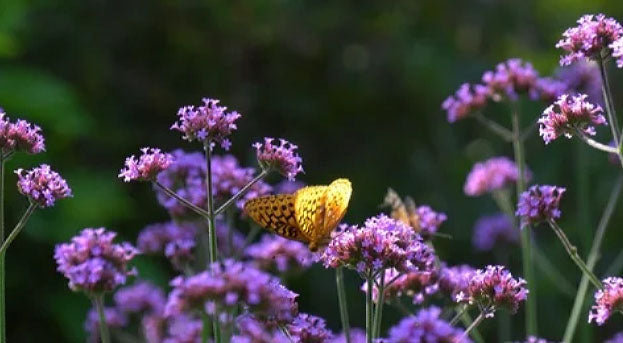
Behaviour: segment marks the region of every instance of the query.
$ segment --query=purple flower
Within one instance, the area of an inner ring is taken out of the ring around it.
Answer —
[[[267,326],[265,323],[255,320],[252,316],[246,315],[242,315],[236,319],[236,326],[239,332],[231,337],[231,343],[290,343],[286,336],[281,331],[274,327]]]
[[[615,60],[618,68],[623,68],[623,37],[618,39],[608,46],[612,49],[612,56]]]
[[[279,145],[273,144],[275,140],[272,138],[264,138],[264,143],[254,143],[253,146],[256,149],[257,159],[263,170],[274,170],[285,176],[289,180],[293,181],[298,173],[303,172],[302,164],[302,158],[295,152],[298,148],[297,146],[283,139],[279,139]]]
[[[547,144],[562,135],[570,139],[578,131],[584,134],[591,135],[595,135],[596,131],[594,125],[607,125],[607,121],[603,115],[603,109],[585,100],[589,96],[585,94],[580,94],[576,96],[571,96],[567,94],[563,94],[553,104],[546,108],[538,122],[540,125],[540,134],[545,142]]]
[[[89,311],[84,325],[85,329],[89,335],[89,342],[93,342],[95,343],[100,342],[99,316],[96,310],[92,308]],[[121,328],[125,327],[128,323],[127,317],[120,311],[116,308],[112,307],[104,308],[104,316],[106,321],[106,325],[110,328]]]
[[[516,342],[519,343],[554,343],[545,339],[533,336],[528,336],[526,340],[523,342]]]
[[[125,182],[134,181],[150,181],[155,180],[158,174],[168,168],[173,162],[173,158],[171,154],[161,152],[161,150],[156,148],[150,148],[146,147],[141,149],[142,153],[138,159],[133,155],[125,159],[125,167],[121,169],[118,177],[123,179]]]
[[[389,329],[389,335],[383,342],[390,343],[465,343],[471,342],[469,338],[465,337],[462,329],[454,327],[449,323],[441,318],[441,309],[434,306],[419,310],[416,314],[404,318],[395,326]]]
[[[195,236],[197,229],[192,223],[176,223],[171,221],[165,223],[153,224],[146,227],[140,232],[137,241],[137,247],[142,253],[151,254],[163,253],[167,258],[171,259],[172,264],[178,269],[182,269],[186,263],[193,260],[193,255],[192,251],[195,246]]]
[[[180,315],[171,319],[167,329],[167,337],[161,343],[197,343],[201,342],[202,327],[203,326],[201,321],[185,315]]]
[[[620,332],[616,334],[608,340],[603,343],[623,343],[623,332]]]
[[[568,29],[563,34],[563,38],[556,44],[556,48],[560,48],[568,54],[560,57],[560,65],[568,65],[576,61],[584,59],[598,59],[610,55],[610,45],[623,35],[623,28],[617,21],[612,18],[607,18],[602,14],[595,15],[584,15],[577,21],[578,25]]]
[[[516,183],[519,177],[519,171],[515,163],[507,157],[494,157],[482,162],[476,163],[468,175],[464,185],[464,193],[469,196],[478,196],[495,191]],[[526,171],[526,179],[530,179],[530,173]]]
[[[224,202],[240,191],[240,190],[254,179],[255,168],[244,168],[240,166],[237,159],[231,155],[225,155],[223,156],[213,156],[212,161],[212,172],[213,192],[216,199]],[[271,193],[272,187],[262,181],[258,181],[236,202],[237,208],[242,209],[247,200]]]
[[[57,172],[51,170],[50,166],[45,163],[40,166],[27,171],[21,168],[14,171],[18,176],[18,180],[17,184],[18,190],[21,194],[28,197],[31,202],[43,208],[53,206],[57,200],[72,196],[72,192],[67,183]]]
[[[275,271],[282,273],[293,270],[300,270],[309,267],[313,262],[313,255],[309,250],[306,245],[299,242],[290,240],[274,235],[263,235],[260,242],[251,245],[246,249],[245,254],[252,259],[253,263],[263,270],[270,271]]]
[[[435,212],[430,206],[426,205],[421,206],[417,207],[416,212],[418,216],[419,229],[418,231],[424,238],[429,237],[433,235],[437,232],[439,227],[447,220],[446,214],[441,212]]]
[[[505,308],[514,314],[518,309],[519,305],[527,299],[528,291],[526,287],[526,281],[520,278],[517,279],[513,278],[511,273],[503,266],[494,266],[490,265],[483,269],[479,269],[473,274],[466,292],[460,292],[456,297],[456,302],[464,302],[477,305],[481,311],[485,313],[487,317],[493,317],[495,311],[499,308]]]
[[[286,179],[282,181],[274,186],[274,190],[275,194],[292,194],[294,193],[301,188],[305,187],[305,183],[304,183],[300,181],[291,181]]]
[[[531,224],[537,224],[541,222],[556,219],[560,217],[561,213],[559,206],[560,201],[566,189],[562,187],[546,185],[533,185],[528,190],[521,194],[517,207],[516,215],[521,218],[522,223],[522,227]]]
[[[41,128],[24,120],[18,120],[14,123],[10,122],[4,111],[0,107],[0,149],[4,155],[17,151],[23,151],[32,154],[37,154],[46,150],[45,149],[44,138],[41,133]]]
[[[482,81],[489,90],[489,94],[492,99],[497,102],[505,98],[512,100],[516,100],[519,92],[529,92],[535,88],[538,78],[538,73],[531,64],[523,61],[517,57],[498,64],[494,71],[488,71],[483,74]]]
[[[135,283],[134,285],[121,288],[115,293],[114,298],[117,308],[125,313],[139,313],[156,314],[160,315],[163,313],[166,300],[165,296],[162,290],[149,282],[145,281]]]
[[[602,326],[611,315],[617,312],[623,312],[623,278],[615,277],[609,277],[603,280],[603,289],[597,291],[594,296],[595,300],[595,304],[592,308],[588,320],[589,323],[594,322]]]
[[[190,309],[198,309],[203,310],[210,314],[214,314],[215,307],[221,310],[243,303],[256,318],[272,322],[287,323],[291,321],[298,311],[295,299],[298,295],[283,287],[276,278],[249,265],[231,260],[226,260],[222,263],[213,263],[208,270],[192,276],[175,278],[171,283],[173,289],[169,296],[165,311],[166,316],[174,316]]]
[[[466,293],[469,287],[469,283],[476,270],[470,266],[466,265],[460,265],[451,267],[442,266],[439,273],[438,282],[438,289],[453,299],[461,292]]]
[[[537,99],[543,101],[547,103],[551,103],[564,93],[568,91],[569,85],[565,81],[554,78],[548,77],[543,77],[536,80],[534,87],[530,91],[530,95],[532,99]]]
[[[333,338],[333,334],[326,326],[325,320],[319,317],[303,313],[301,313],[296,317],[292,323],[287,326],[288,330],[292,337],[295,343],[324,343]]]
[[[334,233],[333,238],[321,257],[325,267],[335,268],[342,266],[354,269],[364,276],[369,275],[375,275],[388,268],[396,268],[399,272],[418,271],[433,271],[435,256],[433,249],[424,243],[421,237],[412,228],[401,222],[382,214],[366,220],[363,227],[353,226],[348,227],[343,226],[341,232]]]
[[[384,297],[387,303],[394,299],[404,296],[412,297],[414,304],[419,304],[423,302],[427,296],[434,294],[438,290],[437,279],[437,273],[433,271],[412,271],[405,273],[399,273],[394,269],[388,269],[384,271],[385,277]],[[378,277],[373,287],[373,300],[378,303],[379,290],[377,284],[381,282]],[[361,288],[363,292],[367,292],[367,283],[364,283]]]
[[[453,123],[458,120],[466,117],[482,108],[486,105],[489,92],[488,88],[482,85],[471,85],[467,83],[463,83],[459,88],[454,95],[452,95],[445,99],[441,106],[443,110],[445,110],[447,114],[447,119],[449,123]]]
[[[365,343],[366,341],[366,337],[365,332],[363,329],[359,328],[351,328],[350,333],[350,335],[351,343]],[[342,333],[335,335],[333,339],[328,342],[330,343],[347,343],[346,338],[344,333],[342,331]]]
[[[503,213],[490,216],[483,216],[476,222],[472,241],[475,248],[481,251],[490,251],[495,247],[501,245],[503,249],[509,244],[516,244],[519,239],[519,233],[513,226],[512,221]]]
[[[69,287],[75,291],[83,291],[90,294],[112,291],[115,287],[125,284],[127,277],[136,273],[128,268],[128,262],[139,252],[128,243],[116,244],[112,243],[117,233],[107,231],[103,228],[96,229],[86,228],[79,235],[72,238],[71,242],[57,245],[55,249],[54,257],[58,266],[57,270],[63,274],[69,281]]]
[[[238,112],[226,112],[227,107],[219,106],[220,101],[215,99],[203,98],[203,105],[198,107],[192,106],[185,106],[179,109],[177,114],[179,118],[170,129],[179,131],[183,134],[182,138],[190,142],[197,140],[204,142],[214,142],[220,144],[223,149],[228,150],[232,143],[227,138],[237,127],[235,123],[241,116]]]
[[[581,60],[568,66],[560,67],[556,73],[558,78],[568,85],[568,91],[574,94],[587,94],[589,102],[599,105],[603,105],[603,99],[601,85],[601,78],[598,65],[592,61]],[[556,99],[553,99],[549,102],[553,102]]]

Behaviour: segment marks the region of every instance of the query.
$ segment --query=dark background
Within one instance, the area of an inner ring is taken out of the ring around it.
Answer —
[[[168,130],[179,106],[198,103],[203,96],[215,97],[244,115],[234,136],[232,152],[247,165],[255,165],[250,144],[264,136],[286,137],[299,145],[306,172],[300,179],[308,183],[325,183],[341,175],[352,179],[354,191],[346,221],[355,223],[375,214],[388,186],[447,213],[449,220],[441,229],[455,238],[437,241],[440,257],[450,262],[479,266],[496,261],[491,254],[473,252],[471,245],[472,225],[480,215],[496,211],[490,198],[468,198],[461,192],[465,176],[475,161],[494,155],[511,155],[513,150],[470,120],[448,125],[439,104],[463,82],[477,82],[483,71],[512,56],[531,61],[544,76],[556,70],[560,52],[553,47],[563,31],[582,14],[602,12],[623,20],[623,1],[568,0],[474,1],[185,1],[37,1],[2,0],[0,4],[0,104],[12,118],[21,117],[43,126],[48,152],[37,156],[16,155],[7,168],[30,167],[45,161],[66,177],[76,196],[36,213],[8,254],[8,335],[11,342],[84,342],[83,319],[89,304],[84,296],[67,290],[65,279],[56,272],[52,256],[54,245],[68,239],[83,227],[102,226],[118,231],[124,239],[135,241],[138,231],[147,224],[167,219],[146,184],[123,184],[116,176],[126,156],[145,146],[197,150],[200,146],[182,141],[179,133]],[[536,134],[527,141],[527,160],[537,182],[567,186],[561,223],[584,255],[617,173],[601,153],[590,151],[578,142],[561,139],[546,147]],[[316,266],[288,283],[299,294],[302,310],[326,317],[333,330],[340,328],[332,271]],[[537,273],[541,335],[560,340],[572,305],[572,298],[561,293],[542,271]],[[535,228],[538,243],[569,281],[577,284],[580,274],[549,230]],[[603,273],[621,249],[623,216],[618,208],[607,236],[598,272]],[[623,325],[622,317],[611,320],[605,328],[589,329],[583,312],[576,342],[599,342]],[[164,285],[172,273],[161,260],[142,257],[136,262],[142,275]],[[363,298],[356,275],[348,273],[351,318],[355,326],[363,326]],[[12,226],[28,203],[14,189],[15,176],[8,177],[7,223]],[[523,123],[530,123],[542,112],[545,103],[523,104]],[[516,274],[521,274],[518,248],[512,248],[510,265]],[[523,315],[514,316],[514,339],[522,339]],[[619,95],[623,72],[612,69],[614,93]],[[495,321],[487,321],[480,328],[488,337],[495,337]],[[509,112],[501,106],[487,113],[503,122]],[[392,325],[399,316],[389,307],[385,327]],[[610,130],[601,129],[603,141]]]

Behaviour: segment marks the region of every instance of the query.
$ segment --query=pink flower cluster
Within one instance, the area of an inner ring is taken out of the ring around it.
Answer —
[[[568,29],[563,34],[563,38],[556,44],[556,48],[564,50],[567,54],[561,57],[560,62],[561,65],[568,65],[576,61],[584,59],[598,59],[610,55],[610,45],[623,36],[623,28],[614,18],[608,18],[602,14],[596,15],[584,15],[577,21],[578,25]]]
[[[468,175],[464,187],[465,194],[473,197],[478,196],[498,190],[513,184],[517,182],[519,175],[519,171],[515,163],[507,157],[494,157],[482,162],[476,163]],[[529,179],[530,176],[529,172],[526,172],[526,179]]]
[[[599,325],[603,325],[610,317],[613,314],[617,312],[623,312],[623,278],[617,277],[610,277],[603,280],[603,289],[597,291],[594,296],[595,300],[595,304],[592,308],[588,318],[589,323],[593,321]]]
[[[257,159],[263,170],[275,170],[292,181],[293,181],[298,173],[303,172],[302,164],[302,158],[295,152],[298,148],[297,146],[283,139],[279,139],[279,145],[272,143],[276,140],[272,138],[265,138],[263,143],[257,142],[252,145],[256,150]]]
[[[594,125],[607,125],[607,121],[603,114],[603,109],[599,106],[586,101],[588,95],[584,94],[573,96],[567,94],[563,94],[551,105],[546,108],[538,122],[540,125],[539,132],[546,144],[563,135],[569,139],[575,134],[579,133],[594,136],[596,132]]]
[[[385,270],[384,275],[384,280],[385,284],[384,291],[385,302],[389,302],[400,297],[405,296],[411,297],[414,304],[421,304],[427,296],[434,294],[438,290],[437,277],[436,271],[413,271],[405,273],[399,273],[395,268]],[[378,285],[380,282],[380,276],[373,285],[373,300],[378,303],[379,291]],[[361,288],[363,292],[367,292],[367,283],[364,282]]]
[[[252,259],[253,263],[263,270],[284,273],[290,271],[302,270],[310,266],[313,262],[313,255],[305,245],[299,242],[287,239],[274,235],[263,235],[260,241],[247,247],[244,253]]]
[[[17,187],[20,193],[28,197],[31,202],[43,208],[53,206],[57,200],[73,196],[72,192],[67,183],[58,173],[52,170],[49,165],[44,164],[40,166],[27,171],[20,169],[15,171],[18,177]]]
[[[142,153],[138,159],[133,155],[125,159],[125,167],[121,169],[118,177],[123,179],[125,182],[134,181],[150,181],[155,180],[158,174],[168,168],[173,162],[173,158],[171,154],[165,153],[159,149],[146,147],[141,149]]]
[[[0,109],[0,148],[4,156],[16,151],[23,151],[32,154],[36,154],[44,151],[45,149],[44,138],[41,133],[41,128],[24,120],[19,119],[15,122],[10,122],[5,112]]]

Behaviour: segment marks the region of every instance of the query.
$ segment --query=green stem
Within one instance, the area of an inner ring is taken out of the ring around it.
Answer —
[[[104,304],[103,302],[104,298],[103,294],[101,295],[97,295],[93,297],[94,306],[98,314],[99,321],[100,337],[102,343],[111,343],[109,331],[105,314],[104,309]]]
[[[21,231],[34,211],[38,206],[34,203],[30,203],[28,208],[12,231],[11,232],[0,248],[0,256],[5,256],[8,248],[13,241]]]
[[[345,287],[344,282],[344,278],[343,267],[338,267],[335,272],[336,274],[336,282],[338,299],[340,314],[342,325],[342,329],[347,343],[351,343],[349,318]]]
[[[599,257],[601,245],[603,241],[604,236],[617,202],[620,196],[623,181],[623,177],[619,177],[612,191],[609,199],[598,226],[587,260],[587,268],[592,271]],[[587,274],[583,275],[577,291],[573,307],[565,331],[562,342],[565,343],[572,343],[581,311],[583,307],[589,283],[589,278]]]
[[[509,192],[506,190],[496,190],[491,193],[491,195],[498,207],[511,221],[515,221],[515,217],[514,213],[513,206]]]
[[[248,183],[234,195],[222,205],[215,211],[215,215],[218,215],[222,213],[226,210],[248,191],[253,185],[260,181],[268,175],[270,171],[268,170],[262,170],[255,178]]]
[[[212,264],[216,262],[218,258],[217,251],[216,229],[215,225],[214,204],[212,181],[211,143],[208,139],[204,145],[207,168],[206,179],[206,193],[208,216],[208,247],[209,263]],[[213,327],[213,331],[214,343],[221,343],[221,337],[220,324],[218,318],[218,314],[216,312],[212,321]]]
[[[211,325],[209,316],[204,312],[202,311],[201,315],[202,325],[201,339],[201,343],[206,343],[208,342],[211,335],[210,328],[211,330]]]
[[[612,135],[616,145],[618,146],[620,142],[618,124],[618,122],[613,104],[611,91],[610,88],[606,69],[605,62],[603,58],[599,58],[598,62],[601,78],[602,91],[610,128],[611,128]]]
[[[384,292],[385,288],[385,272],[381,270],[380,282],[378,286],[378,297],[375,308],[373,333],[374,339],[378,338],[380,334],[383,308],[385,300],[385,296]],[[372,293],[373,289],[368,288],[368,292]]]
[[[366,313],[365,311],[366,316],[365,320],[366,328],[366,343],[373,343],[373,311],[372,290],[374,286],[373,279],[373,275],[368,275],[366,279],[367,283],[366,302]]]
[[[466,329],[461,338],[459,341],[463,341],[469,334],[471,332],[476,329],[476,328],[485,318],[485,314],[484,312],[480,312],[478,316],[476,318]]]
[[[552,283],[561,292],[570,297],[573,297],[575,293],[575,287],[571,283],[554,265],[541,250],[536,244],[533,244],[533,251],[535,260],[535,264]]]
[[[449,321],[450,325],[454,326],[462,317],[464,313],[468,310],[469,306],[468,305],[464,305],[457,307],[456,315]]]
[[[477,329],[477,328],[474,327],[471,331],[471,335],[475,342],[478,343],[485,343],[485,342],[482,336]],[[470,326],[473,322],[471,317],[468,312],[464,312],[462,316],[461,317],[461,322],[466,326]]]
[[[480,112],[476,112],[473,116],[478,122],[500,137],[504,140],[508,142],[512,141],[513,135],[511,131],[495,122],[488,119]]]
[[[288,329],[285,326],[281,325],[279,327],[282,332],[287,338],[290,343],[294,343],[294,340]]]
[[[164,192],[171,197],[175,199],[181,204],[204,218],[209,219],[209,212],[193,204],[187,200],[180,196],[171,189],[165,186],[158,181],[154,180],[153,182],[154,186],[158,187]]]
[[[0,255],[0,343],[6,343],[6,299],[5,297],[6,287],[5,255]],[[0,150],[0,245],[4,242],[5,233],[4,208],[4,195],[5,173],[5,158]]]
[[[585,143],[591,147],[598,150],[608,153],[618,154],[618,150],[619,151],[617,147],[610,146],[596,141],[588,136],[583,132],[579,130],[576,130],[576,136],[582,140]]]
[[[592,271],[585,263],[582,259],[577,252],[577,248],[571,243],[566,235],[560,226],[551,218],[548,222],[550,226],[554,231],[563,245],[565,249],[571,258],[585,275],[589,277],[590,280],[596,288],[602,289],[603,287],[600,280],[596,277]]]
[[[534,274],[534,269],[531,245],[531,233],[529,228],[523,228],[520,232],[523,272],[525,278],[530,288],[530,296],[526,302],[526,331],[527,335],[535,335],[537,332],[537,299],[536,284]],[[526,189],[525,180],[525,165],[524,146],[521,138],[519,114],[519,110],[513,107],[512,115],[513,137],[513,145],[515,161],[518,169],[519,176],[516,184],[517,200]]]

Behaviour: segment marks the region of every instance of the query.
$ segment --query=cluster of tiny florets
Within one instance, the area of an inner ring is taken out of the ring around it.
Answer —
[[[492,250],[496,247],[499,247],[503,249],[507,248],[509,244],[516,244],[519,239],[519,232],[515,228],[510,218],[506,215],[502,213],[489,216],[484,216],[477,221],[474,228],[473,240],[473,244],[476,249],[482,251],[488,251]]]
[[[23,151],[32,154],[36,154],[45,151],[44,137],[41,133],[41,128],[24,120],[18,120],[12,123],[1,108],[0,110],[0,149],[3,155],[7,155],[13,152]]]
[[[554,220],[560,217],[561,213],[559,206],[562,196],[566,190],[565,188],[551,185],[533,185],[526,191],[521,194],[517,207],[516,215],[521,218],[522,225],[535,224],[545,221]]]
[[[43,208],[53,206],[57,200],[73,196],[72,192],[67,183],[58,173],[52,170],[49,165],[44,164],[39,167],[28,170],[19,169],[15,171],[18,177],[17,187],[19,192],[25,196],[33,203]]]
[[[250,257],[255,265],[257,265],[260,269],[268,271],[275,271],[281,273],[292,271],[301,270],[310,266],[314,260],[314,256],[305,245],[299,242],[290,240],[274,235],[264,235],[258,242],[247,247],[245,251],[246,256]]]
[[[237,112],[227,112],[227,107],[219,105],[220,100],[204,98],[202,106],[185,106],[179,109],[178,114],[178,120],[172,125],[171,129],[179,131],[183,134],[183,139],[190,141],[198,140],[205,143],[209,141],[220,144],[227,151],[232,144],[227,137],[237,128],[235,122],[242,116]]]
[[[245,186],[252,181],[256,172],[255,168],[249,168],[241,167],[237,159],[232,155],[226,155],[222,156],[212,156],[212,172],[213,194],[214,198],[218,201],[225,201],[237,193]],[[273,190],[271,186],[262,181],[258,181],[252,186],[247,191],[236,203],[238,208],[242,210],[244,203],[250,199],[260,196],[268,194]]]
[[[567,94],[563,94],[551,105],[546,108],[538,122],[540,125],[539,132],[546,144],[563,135],[569,139],[575,134],[579,133],[594,136],[596,132],[594,125],[607,125],[607,121],[603,114],[603,109],[599,106],[586,101],[588,95],[582,94],[572,96]]]
[[[141,149],[141,154],[138,159],[133,155],[125,159],[125,166],[121,170],[118,177],[123,179],[125,182],[134,181],[150,181],[155,180],[158,174],[168,168],[173,162],[173,158],[171,154],[165,153],[159,149],[146,147]]]
[[[482,85],[471,85],[464,83],[459,88],[454,95],[449,96],[442,104],[442,109],[447,112],[447,118],[448,122],[452,123],[469,115],[479,110],[485,106],[487,102],[489,92],[488,88]]]
[[[560,57],[560,65],[567,65],[579,60],[588,59],[596,59],[604,58],[611,54],[610,45],[623,36],[623,28],[617,21],[602,14],[596,15],[584,15],[577,21],[578,25],[568,29],[563,33],[563,37],[555,46],[565,51],[566,55]]]
[[[414,315],[404,318],[395,326],[389,329],[389,336],[382,342],[391,343],[422,342],[430,342],[467,343],[471,342],[462,329],[454,327],[441,317],[441,309],[437,307],[433,306],[432,307],[421,309]]]
[[[468,265],[461,265],[449,267],[444,265],[439,270],[437,283],[439,291],[453,299],[455,299],[460,292],[467,293],[470,281],[476,270],[472,267]]]
[[[84,328],[88,334],[88,341],[91,343],[96,343],[101,342],[100,333],[100,323],[98,313],[93,307],[87,314],[86,319],[84,324]],[[106,307],[104,310],[105,325],[109,328],[120,328],[125,327],[128,323],[128,318],[124,313],[115,307]]]
[[[256,150],[257,159],[261,167],[265,170],[274,170],[293,181],[298,173],[303,172],[302,164],[302,159],[296,151],[299,147],[283,139],[278,139],[279,145],[275,144],[275,139],[271,138],[265,138],[263,143],[258,142],[253,144],[253,146]]]
[[[468,175],[464,185],[464,191],[467,196],[478,196],[495,191],[516,183],[520,175],[519,170],[515,163],[507,157],[494,157],[482,162],[476,163]],[[526,171],[526,179],[530,176]]]
[[[610,317],[612,315],[617,312],[623,312],[623,278],[615,277],[610,277],[603,280],[603,289],[599,290],[595,293],[595,304],[592,308],[588,318],[589,323],[593,321],[599,325],[603,325]]]
[[[389,302],[403,296],[411,297],[414,304],[420,304],[429,296],[437,292],[438,288],[436,271],[412,271],[405,273],[400,273],[395,269],[391,268],[384,271],[384,298],[386,302]],[[375,302],[379,302],[379,289],[377,285],[380,284],[381,277],[379,276],[373,286],[373,298]],[[368,286],[365,281],[361,288],[363,292],[367,292]]]
[[[183,223],[167,222],[163,223],[153,224],[146,227],[140,232],[137,241],[137,247],[142,253],[151,254],[162,253],[171,260],[174,266],[179,269],[183,268],[185,264],[193,259],[192,251],[195,246],[195,237],[197,229],[192,223]]]

